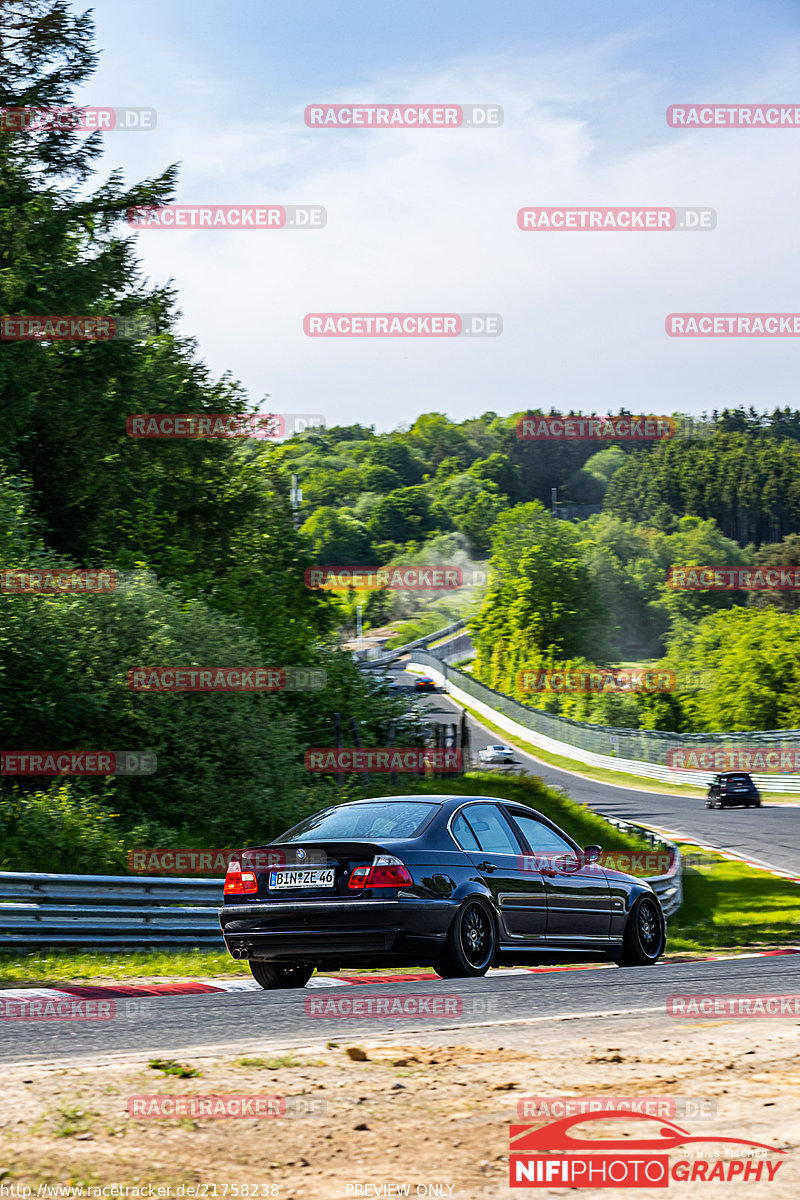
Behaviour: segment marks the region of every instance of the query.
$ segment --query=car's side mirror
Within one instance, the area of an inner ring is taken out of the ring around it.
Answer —
[[[598,845],[592,845],[584,848],[584,855],[587,863],[592,863],[597,862],[602,852],[602,847]]]

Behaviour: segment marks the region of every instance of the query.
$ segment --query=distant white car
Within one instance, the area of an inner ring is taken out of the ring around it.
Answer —
[[[486,763],[501,763],[514,761],[514,752],[512,748],[501,744],[491,745],[479,751],[478,756],[479,762]]]

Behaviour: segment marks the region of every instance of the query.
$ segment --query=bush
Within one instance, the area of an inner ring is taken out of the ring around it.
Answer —
[[[13,785],[0,796],[0,869],[73,873],[119,874],[125,870],[126,858],[123,840],[116,822],[118,815],[79,790],[79,786],[58,782],[44,790],[24,791]]]

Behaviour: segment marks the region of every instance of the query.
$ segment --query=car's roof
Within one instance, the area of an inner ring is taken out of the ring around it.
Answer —
[[[495,796],[472,795],[434,794],[422,794],[418,793],[407,795],[379,796],[368,798],[360,798],[335,807],[342,807],[346,805],[366,805],[371,803],[414,802],[439,804],[449,809],[458,807],[463,804],[477,801],[494,804],[505,804],[528,811],[535,815],[539,815],[534,809],[529,810],[527,805]]]

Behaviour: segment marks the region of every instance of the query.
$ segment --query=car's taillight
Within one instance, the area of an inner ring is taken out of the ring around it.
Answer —
[[[412,877],[406,866],[397,858],[391,855],[384,854],[375,856],[371,865],[367,867],[357,867],[351,873],[347,888],[354,890],[361,890],[367,888],[403,887],[413,885]]]
[[[240,863],[236,860],[230,860],[224,885],[224,896],[252,894],[258,892],[258,884],[255,874],[250,871],[242,872]]]

